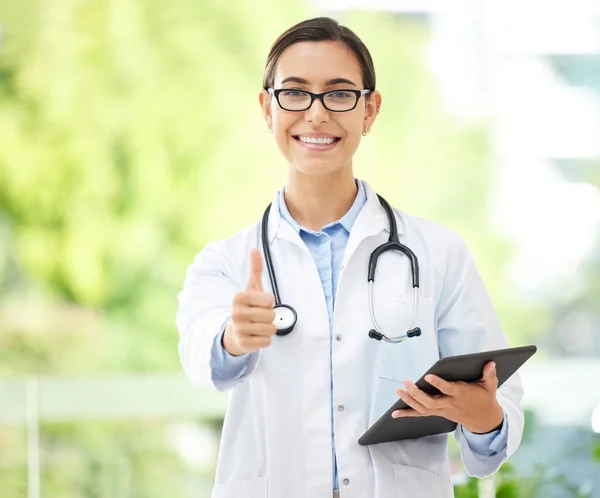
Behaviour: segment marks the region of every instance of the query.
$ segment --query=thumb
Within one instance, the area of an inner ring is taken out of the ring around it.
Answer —
[[[262,256],[258,248],[252,248],[250,255],[250,265],[249,277],[246,290],[248,291],[253,290],[259,291],[263,291],[262,283],[263,265]]]
[[[496,387],[498,381],[497,379],[496,366],[495,362],[491,361],[486,364],[483,370],[483,376],[482,381],[488,386],[492,387]]]

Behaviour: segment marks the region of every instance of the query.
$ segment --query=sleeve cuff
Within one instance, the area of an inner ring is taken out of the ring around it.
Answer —
[[[216,335],[212,348],[211,355],[211,360],[212,376],[213,380],[222,382],[236,380],[243,376],[247,369],[250,355],[246,354],[239,356],[233,356],[223,347],[222,340],[229,317],[221,327],[220,333]]]
[[[505,410],[503,408],[503,420],[501,428],[486,434],[474,434],[461,426],[461,430],[471,450],[480,455],[485,456],[494,456],[503,451],[507,448],[508,438],[508,421]]]

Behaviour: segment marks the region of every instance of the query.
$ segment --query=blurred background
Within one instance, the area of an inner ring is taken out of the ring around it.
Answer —
[[[192,387],[180,368],[174,319],[185,270],[208,241],[227,236],[257,220],[275,191],[285,183],[285,167],[257,105],[264,64],[271,44],[287,27],[310,16],[329,15],[352,28],[371,49],[383,102],[381,114],[355,159],[355,173],[405,212],[439,221],[462,235],[472,251],[512,346],[536,343],[540,352],[522,368],[526,430],[521,448],[494,478],[478,481],[467,477],[451,439],[452,470],[457,497],[600,497],[600,2],[596,0],[455,0],[451,2],[360,0],[282,2],[273,0],[136,0],[0,0],[0,498],[101,498],[209,497],[227,395]]]

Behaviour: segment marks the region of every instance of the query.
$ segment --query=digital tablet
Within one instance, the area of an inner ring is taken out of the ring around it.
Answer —
[[[429,374],[434,374],[447,381],[454,381],[475,382],[481,379],[485,364],[491,361],[495,361],[499,387],[537,351],[536,345],[525,346],[446,357],[439,360],[414,384],[429,395],[441,394],[439,390],[424,380],[425,376]],[[401,399],[396,402],[359,438],[358,443],[362,445],[368,445],[451,432],[457,427],[456,423],[442,417],[435,416],[396,418],[392,418],[392,412],[399,409],[405,409],[410,407]]]

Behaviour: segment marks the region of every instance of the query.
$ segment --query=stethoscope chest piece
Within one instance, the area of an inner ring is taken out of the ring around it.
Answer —
[[[295,310],[290,306],[283,304],[279,304],[274,307],[275,315],[275,319],[273,323],[277,330],[276,335],[284,336],[290,333],[293,329],[296,323],[297,319],[297,314]]]

